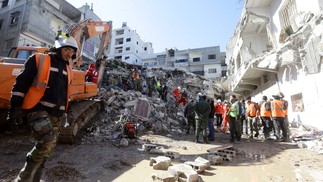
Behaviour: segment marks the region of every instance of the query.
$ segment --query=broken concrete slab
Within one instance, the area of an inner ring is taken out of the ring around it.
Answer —
[[[208,169],[211,165],[210,161],[201,157],[197,157],[195,160],[195,162],[201,163],[206,165]]]
[[[163,156],[159,156],[157,157],[151,158],[150,161],[150,166],[153,166],[153,169],[158,170],[167,170],[169,166],[173,165],[171,163],[171,159],[168,157]]]
[[[194,170],[193,170],[191,166],[187,164],[177,164],[173,166],[171,166],[168,168],[168,172],[169,171],[177,174],[176,179],[179,181],[193,182],[197,182],[199,178],[198,173]]]
[[[160,182],[176,182],[176,174],[172,173],[168,171],[165,171],[157,174],[155,173],[152,174],[152,177],[153,181]]]
[[[209,154],[211,155],[208,155],[208,159],[212,165],[221,165],[223,161],[223,157],[218,155],[213,154]]]
[[[188,161],[183,164],[185,164],[190,165],[194,171],[198,172],[196,173],[201,173],[205,171],[207,168],[208,167],[207,164],[194,161]]]

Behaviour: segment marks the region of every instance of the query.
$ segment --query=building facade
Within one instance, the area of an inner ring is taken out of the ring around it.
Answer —
[[[227,45],[226,56],[226,61],[228,65],[228,77],[227,82],[228,88],[233,92],[245,96],[253,96],[254,101],[260,101],[262,96],[265,95],[270,98],[280,92],[284,92],[286,101],[289,101],[289,120],[292,121],[305,123],[323,129],[323,123],[317,121],[317,113],[323,109],[323,82],[319,81],[323,78],[321,59],[322,61],[323,41],[322,37],[323,23],[323,16],[322,12],[323,4],[323,0],[264,0],[260,1],[254,0],[246,0],[244,8],[239,22],[232,37]]]
[[[225,53],[220,53],[220,46],[214,46],[212,47],[208,47],[192,49],[183,50],[171,49],[166,49],[166,52],[152,55],[148,55],[147,57],[143,58],[144,66],[149,67],[157,67],[172,68],[176,68],[199,75],[203,76],[209,79],[219,79],[226,75],[226,71],[227,67],[225,63]]]
[[[124,23],[123,24],[121,28],[114,29],[112,32],[111,45],[109,55],[108,57],[111,59],[121,60],[129,64],[136,65],[142,65],[142,59],[143,57],[153,53],[154,52],[153,50],[152,43],[142,41],[142,40],[135,30],[131,30],[127,25],[128,24]]]
[[[55,38],[55,34],[59,29],[64,31],[72,24],[79,21],[81,16],[81,12],[70,4],[63,0],[5,0],[0,2],[0,56],[7,56],[12,47],[19,46],[35,46],[50,47],[53,45]]]

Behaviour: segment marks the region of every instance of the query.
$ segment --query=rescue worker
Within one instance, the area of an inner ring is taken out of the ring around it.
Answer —
[[[159,94],[160,98],[162,98],[162,85],[160,81],[158,80],[157,79],[156,85],[156,89]]]
[[[185,108],[186,105],[187,103],[187,91],[186,93],[185,89],[182,89],[181,91],[180,98],[177,102],[177,104],[176,102],[177,106],[180,106],[181,102]]]
[[[246,112],[245,101],[243,97],[240,97],[241,109],[241,134],[243,134],[243,128],[245,128],[245,134],[248,135],[248,124],[246,118]]]
[[[72,79],[72,71],[68,61],[73,57],[74,57],[78,47],[75,39],[66,35],[57,35],[54,46],[49,54],[45,54],[37,53],[30,57],[25,64],[23,72],[17,76],[16,81],[13,87],[10,103],[10,111],[6,120],[11,124],[15,124],[16,119],[20,117],[19,113],[22,111],[26,112],[27,119],[33,133],[33,138],[37,140],[37,141],[31,151],[27,153],[26,162],[24,166],[19,173],[15,181],[33,182],[41,180],[42,171],[46,162],[55,148],[57,139],[63,119],[66,114],[68,108],[69,90]]]
[[[277,140],[278,141],[280,141],[280,128],[282,131],[283,137],[283,141],[285,142],[288,141],[287,135],[287,131],[285,123],[285,116],[284,101],[282,101],[278,93],[277,95],[273,95],[274,100],[270,102],[271,112],[272,119],[274,123]]]
[[[223,112],[222,116],[223,120],[222,127],[222,132],[225,133],[227,132],[227,128],[229,123],[230,123],[229,111],[230,111],[230,103],[226,100],[225,99],[223,106]]]
[[[141,79],[140,74],[137,68],[136,68],[132,70],[131,77],[133,81],[135,91],[140,91],[140,93],[142,89],[141,88]]]
[[[195,104],[194,108],[195,112],[196,126],[195,135],[196,139],[195,142],[198,143],[199,143],[199,136],[201,132],[202,132],[204,143],[208,143],[207,138],[207,134],[208,118],[209,114],[211,111],[210,105],[206,100],[206,96],[204,95],[202,96],[201,96],[199,101]]]
[[[279,92],[278,95],[279,97],[280,95],[281,99],[284,103],[285,121],[284,119],[287,133],[287,138],[289,138],[290,132],[289,126],[288,113],[288,101],[284,99],[284,94],[281,92]]]
[[[230,99],[231,104],[229,112],[230,121],[229,125],[230,129],[230,134],[231,138],[230,139],[230,143],[234,143],[235,141],[235,140],[239,143],[241,139],[241,103],[237,100],[236,95],[232,95],[231,94]]]
[[[268,102],[268,100],[267,96],[263,96],[262,99],[262,100],[259,105],[260,112],[260,116],[262,123],[263,127],[263,131],[265,138],[265,139],[269,139],[268,138],[273,127],[273,124],[271,118],[270,102]]]
[[[250,127],[250,134],[249,138],[258,137],[259,135],[259,131],[257,121],[258,107],[256,102],[251,101],[251,97],[249,95],[247,98],[247,102],[246,111],[247,121]],[[254,136],[253,135],[253,131],[255,131],[256,132]]]
[[[148,77],[147,78],[148,92],[148,96],[151,97],[154,90],[155,80],[156,79],[152,76]]]
[[[193,133],[195,133],[195,127],[196,129],[195,121],[195,117],[194,104],[193,100],[190,100],[188,104],[186,106],[184,110],[184,116],[186,117],[187,121],[187,132],[185,133],[189,134],[191,126],[193,126]]]
[[[178,87],[176,88],[172,91],[173,97],[174,95],[176,106],[180,98],[181,87]]]
[[[220,98],[219,100],[218,98],[216,105],[215,103],[214,107],[216,119],[216,127],[218,131],[221,128],[223,117],[222,118],[223,112],[223,105]]]
[[[210,105],[211,110],[209,114],[208,123],[209,134],[208,137],[209,141],[214,141],[214,132],[215,134],[214,125],[214,116],[215,114],[214,103],[213,99],[209,99],[208,102]]]
[[[86,81],[89,82],[97,83],[98,77],[98,73],[95,67],[95,65],[96,64],[93,63],[89,64],[88,70],[86,72]]]
[[[164,102],[167,102],[168,86],[167,87],[166,82],[164,82],[162,86],[162,100],[164,100]]]

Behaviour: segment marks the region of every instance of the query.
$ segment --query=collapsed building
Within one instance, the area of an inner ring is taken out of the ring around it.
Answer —
[[[259,102],[264,94],[270,98],[280,92],[285,93],[285,98],[289,103],[289,121],[301,123],[317,127],[319,129],[323,129],[323,123],[318,120],[317,115],[322,109],[323,94],[322,71],[322,47],[323,39],[322,35],[323,29],[323,0],[310,0],[306,1],[298,0],[264,0],[260,1],[254,0],[246,0],[239,23],[237,25],[234,33],[227,45],[226,57],[226,61],[228,65],[228,78],[225,83],[228,89],[233,92],[243,96],[252,96],[254,101]]]

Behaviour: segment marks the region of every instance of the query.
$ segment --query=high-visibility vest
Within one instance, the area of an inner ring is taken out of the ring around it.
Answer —
[[[48,84],[49,77],[51,65],[50,62],[50,55],[46,54],[44,54],[36,53],[35,56],[36,60],[37,74],[32,84],[29,88],[29,89],[25,95],[23,103],[21,107],[23,109],[30,109],[32,108],[40,101],[44,94]],[[71,74],[72,74],[71,66],[70,68],[69,65],[66,65],[67,74],[68,78],[67,97],[65,108],[67,112],[69,96],[69,90],[72,78]]]
[[[285,116],[289,115],[288,114],[288,108],[287,108],[283,111],[285,112]],[[281,100],[284,102],[284,106],[286,101],[288,105],[288,101],[284,100]]]
[[[284,102],[280,100],[275,100],[271,101],[271,113],[272,117],[285,117],[284,104]]]
[[[251,101],[250,102],[247,107],[246,115],[249,116],[254,117],[258,114],[257,113],[256,103]]]
[[[263,117],[270,117],[271,115],[271,111],[265,109],[267,108],[265,107],[267,102],[263,102],[260,106],[260,116]]]
[[[237,106],[237,102],[235,102],[235,103],[231,105],[229,112],[229,115],[232,117],[237,117],[238,113],[237,107],[235,106]]]

